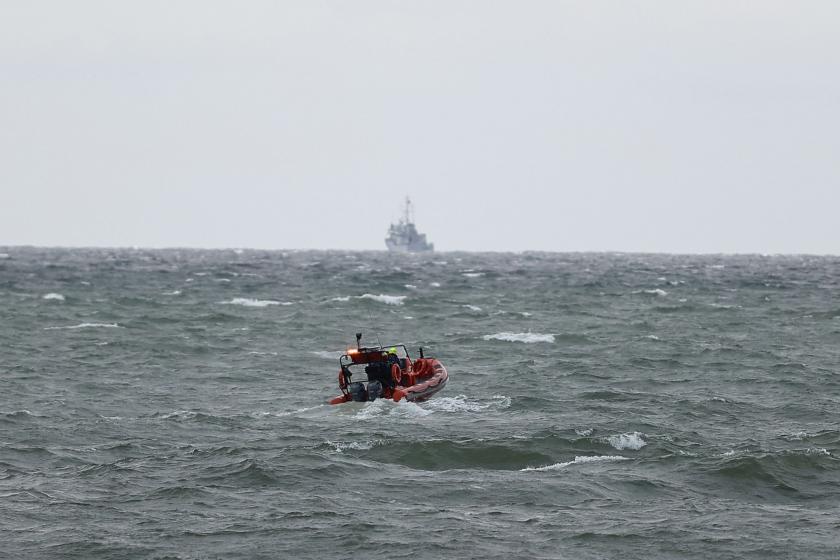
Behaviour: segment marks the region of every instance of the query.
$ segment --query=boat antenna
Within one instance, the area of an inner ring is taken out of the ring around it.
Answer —
[[[372,314],[371,314],[369,309],[366,309],[369,320],[370,327],[374,329],[374,335],[376,336],[377,342],[379,347],[382,348],[382,346],[381,342],[379,338],[378,332],[375,328],[373,323]]]

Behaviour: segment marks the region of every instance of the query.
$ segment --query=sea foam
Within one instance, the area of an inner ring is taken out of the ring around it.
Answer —
[[[629,459],[627,457],[621,456],[576,456],[574,460],[541,467],[530,467],[519,470],[524,471],[547,471],[563,469],[571,465],[599,462],[621,461]]]
[[[506,408],[510,406],[511,398],[501,395],[493,395],[491,402],[484,402],[473,400],[462,394],[449,397],[438,397],[429,401],[423,405],[425,409],[441,412],[478,412],[495,406],[499,408]]]
[[[88,328],[125,328],[115,323],[81,323],[81,324],[70,326],[61,326],[45,327],[44,330],[66,330]]]
[[[249,307],[264,307],[276,305],[292,305],[292,302],[283,302],[272,300],[263,300],[248,298],[243,298],[234,298],[228,301],[219,302],[220,304],[229,305],[237,305]]]
[[[365,403],[363,408],[355,414],[355,418],[359,420],[371,420],[377,418],[389,417],[404,418],[418,418],[430,415],[434,411],[422,407],[415,403],[406,401],[400,401],[396,403],[388,399],[377,399],[376,401]]]
[[[643,290],[640,292],[638,291],[633,293],[642,293],[656,296],[663,297],[668,295],[668,292],[664,290],[659,288],[654,288],[656,289]]]
[[[407,296],[395,296],[382,294],[376,295],[367,293],[357,297],[360,299],[369,299],[390,305],[402,305]]]
[[[638,450],[647,445],[647,443],[643,438],[645,434],[638,432],[634,432],[630,433],[625,433],[611,436],[604,440],[617,450],[623,450],[627,449],[634,450]]]
[[[368,450],[383,442],[380,440],[376,440],[357,442],[334,442],[327,440],[329,441],[324,442],[334,448],[336,452],[341,453],[346,450]]]
[[[485,335],[481,338],[485,340],[497,340],[513,342],[534,343],[544,342],[553,343],[555,342],[555,338],[553,334],[527,333],[517,333],[504,332],[491,335]]]

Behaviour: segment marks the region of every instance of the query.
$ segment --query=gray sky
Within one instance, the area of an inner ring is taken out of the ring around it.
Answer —
[[[384,249],[383,237],[407,193],[415,200],[418,227],[442,250],[608,250],[684,252],[785,252],[840,253],[840,3],[833,1],[452,1],[206,1],[34,1],[5,2],[0,9],[0,244]]]

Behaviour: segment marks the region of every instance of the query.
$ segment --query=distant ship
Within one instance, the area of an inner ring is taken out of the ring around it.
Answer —
[[[389,251],[398,252],[425,252],[434,250],[433,244],[427,242],[425,234],[420,234],[417,230],[413,220],[413,214],[412,205],[410,199],[406,197],[404,213],[397,224],[391,224],[389,230],[389,234],[385,241]]]

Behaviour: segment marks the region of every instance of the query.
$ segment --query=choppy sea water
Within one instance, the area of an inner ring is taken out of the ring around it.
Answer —
[[[483,558],[810,558],[840,558],[840,259],[824,257],[583,254],[437,254],[420,256],[374,253],[0,248],[0,530],[3,558]],[[425,404],[377,402],[328,406],[326,400],[337,394],[337,357],[360,329],[368,342],[401,342],[441,359],[452,375],[447,389]]]

